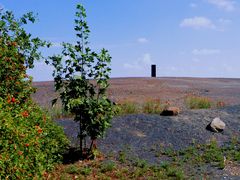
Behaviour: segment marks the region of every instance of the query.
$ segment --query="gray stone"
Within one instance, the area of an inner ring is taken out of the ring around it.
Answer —
[[[226,126],[224,122],[218,117],[214,118],[210,124],[210,127],[213,132],[222,132],[224,130]]]

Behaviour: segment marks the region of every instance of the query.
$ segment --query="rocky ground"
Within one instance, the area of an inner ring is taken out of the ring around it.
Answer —
[[[99,140],[98,143],[99,148],[104,154],[115,155],[122,151],[126,151],[130,155],[147,161],[152,164],[160,164],[164,159],[155,155],[162,149],[171,148],[176,150],[183,149],[191,145],[207,143],[214,139],[217,140],[218,144],[222,145],[231,141],[235,137],[239,137],[240,133],[240,108],[239,104],[234,106],[231,106],[220,109],[212,110],[191,110],[183,112],[177,116],[172,117],[168,117],[156,115],[136,114],[117,117],[113,119],[112,126],[107,132],[105,138]],[[77,145],[77,133],[79,128],[77,122],[66,120],[57,120],[58,123],[63,126],[66,133],[70,138],[73,145]],[[211,122],[214,117],[220,117],[226,124],[225,130],[221,133],[214,133],[206,130],[206,126]],[[221,178],[225,175],[230,176],[230,172],[222,171],[217,174],[221,174]],[[240,167],[238,166],[234,173],[240,173]],[[215,168],[207,170],[216,172]]]
[[[178,116],[168,117],[157,115],[135,114],[115,117],[112,122],[112,127],[108,130],[104,139],[100,139],[98,143],[100,150],[106,154],[118,153],[119,151],[128,150],[129,153],[133,153],[137,157],[147,160],[148,162],[157,164],[164,160],[156,156],[157,151],[161,148],[170,147],[174,149],[182,149],[194,143],[206,143],[215,138],[220,145],[228,142],[234,137],[239,137],[240,133],[240,79],[205,79],[183,78],[123,78],[121,79],[112,79],[110,89],[108,93],[110,98],[115,101],[131,100],[140,103],[147,99],[160,99],[163,101],[169,100],[172,105],[180,107],[182,110]],[[187,110],[184,104],[184,99],[189,94],[196,94],[225,102],[227,106],[220,109],[196,110]],[[34,97],[41,105],[48,106],[51,97],[56,95],[53,90],[53,84],[48,82],[43,83],[34,83],[38,90]],[[78,124],[70,120],[57,120],[57,123],[63,126],[66,133],[69,137],[73,145],[77,145]],[[216,117],[220,117],[226,124],[225,130],[221,133],[214,133],[206,130],[206,126]],[[226,177],[233,178],[231,171],[234,168],[229,168],[229,170],[219,172],[222,179],[226,179]],[[237,164],[235,172],[240,175],[240,168]],[[239,175],[234,178],[239,178]]]
[[[107,153],[116,151],[117,152],[127,146],[132,146],[133,149],[140,152],[147,149],[150,149],[157,144],[167,147],[171,147],[176,150],[185,148],[194,143],[206,143],[214,139],[218,141],[220,145],[230,141],[234,137],[238,137],[240,134],[240,104],[219,109],[211,110],[191,110],[185,111],[176,116],[167,117],[158,115],[136,114],[120,116],[113,119],[111,128],[107,132],[105,137],[98,142],[102,151]],[[70,120],[57,120],[57,122],[63,126],[67,135],[71,138],[73,145],[77,144],[76,137],[78,133],[78,124]],[[206,130],[207,125],[216,117],[220,117],[225,122],[226,126],[225,130],[220,133],[216,133]]]

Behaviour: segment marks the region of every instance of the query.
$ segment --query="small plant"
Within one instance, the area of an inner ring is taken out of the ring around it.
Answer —
[[[174,177],[179,180],[185,179],[184,178],[184,172],[180,169],[172,167],[170,168],[168,168],[167,171],[167,176],[170,177]]]
[[[185,102],[188,108],[193,109],[208,109],[212,107],[212,103],[213,103],[211,99],[210,101],[210,99],[206,97],[194,96],[189,96],[187,97]]]
[[[163,109],[162,104],[161,106],[161,101],[158,99],[148,99],[148,100],[144,102],[142,109],[143,113],[152,114],[159,114]]]
[[[126,152],[125,151],[121,151],[120,153],[119,151],[119,160],[121,163],[125,163],[126,161]]]
[[[80,174],[80,169],[75,165],[70,165],[70,167],[69,165],[65,171],[66,173],[71,174]]]
[[[109,172],[115,170],[116,166],[115,162],[111,161],[106,161],[108,162],[104,162],[101,164],[100,171],[103,173]]]
[[[137,104],[137,103],[129,101],[124,101],[119,103],[118,102],[119,111],[118,109],[118,114],[122,115],[127,114],[134,114],[139,113],[139,108]]]
[[[134,164],[136,167],[143,168],[143,169],[148,167],[148,166],[146,161],[141,159],[137,159]]]
[[[87,176],[91,174],[92,170],[90,167],[83,167],[82,169],[81,167],[80,174],[81,174],[85,176]]]

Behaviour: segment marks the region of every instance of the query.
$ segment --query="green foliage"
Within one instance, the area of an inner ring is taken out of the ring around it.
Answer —
[[[87,176],[91,174],[92,170],[90,167],[83,167],[82,169],[81,167],[80,174],[81,174],[85,176]]]
[[[8,177],[9,179],[26,178],[32,179],[34,177],[41,177],[46,170],[50,170],[53,166],[57,162],[61,161],[61,156],[68,142],[65,136],[62,128],[58,126],[54,123],[47,117],[43,111],[30,101],[30,100],[22,105],[17,107],[13,107],[12,103],[5,102],[0,98],[0,125],[1,123],[0,132],[0,179]]]
[[[33,68],[33,64],[34,60],[38,60],[43,57],[40,52],[37,51],[39,47],[49,46],[50,44],[37,38],[32,38],[31,35],[26,32],[22,26],[29,21],[33,23],[35,22],[35,18],[33,13],[28,13],[24,15],[19,19],[15,19],[13,13],[9,11],[0,10],[0,66],[5,68],[0,68],[0,97],[6,99],[6,97],[13,98],[22,103],[27,99],[34,90],[30,85],[31,83],[31,78],[27,76],[26,71],[27,68]]]
[[[141,159],[137,159],[135,163],[133,164],[137,167],[142,168],[146,168],[148,166],[146,161]]]
[[[239,166],[240,143],[239,138],[235,136],[232,141],[222,146],[218,145],[216,140],[212,140],[206,144],[193,144],[193,145],[181,150],[166,149],[160,146],[155,146],[154,151],[158,152],[160,149],[159,156],[159,163],[155,165],[150,164],[144,160],[137,157],[129,151],[121,151],[117,155],[118,159],[112,155],[103,160],[102,158],[91,161],[84,161],[74,164],[76,169],[75,173],[70,175],[77,175],[81,179],[155,179],[213,179],[215,175],[221,175],[226,171],[219,171],[228,165],[228,161],[235,163]],[[62,172],[57,171],[50,174],[50,176],[58,178],[58,174],[62,174]],[[82,173],[86,169],[88,173]],[[65,168],[68,169],[69,165]]]
[[[152,98],[148,99],[142,103],[135,102],[130,100],[123,100],[117,103],[117,106],[115,106],[115,115],[119,115],[134,114],[140,113],[151,114],[158,114],[162,112],[168,105],[169,104],[163,103],[162,103],[160,99],[150,99]]]
[[[37,38],[32,38],[31,35],[26,32],[22,26],[28,22],[35,22],[35,18],[31,12],[24,15],[19,19],[15,19],[13,13],[9,11],[0,10],[0,89],[0,174],[0,179],[29,179],[40,178],[46,170],[48,170],[52,168],[54,164],[60,161],[64,148],[68,143],[62,129],[53,123],[37,105],[33,103],[30,96],[34,92],[34,88],[31,85],[31,77],[27,77],[26,70],[33,67],[34,60],[38,60],[42,57],[40,52],[37,51],[39,47],[49,46],[49,44]]]
[[[67,167],[65,171],[66,173],[73,174],[79,174],[80,169],[78,167],[74,165],[71,165]]]
[[[118,157],[119,162],[124,163],[125,163],[127,158],[126,157],[126,153],[124,151],[120,151],[122,152],[119,152],[119,159]]]
[[[105,161],[107,162],[102,162],[100,170],[100,172],[104,173],[115,170],[116,166],[115,162],[111,161]]]
[[[106,90],[109,86],[108,81],[111,69],[108,67],[111,61],[111,58],[106,49],[102,49],[99,55],[88,47],[89,28],[86,21],[86,13],[84,7],[81,5],[77,5],[77,9],[75,23],[76,24],[75,29],[78,40],[75,45],[68,43],[63,43],[62,55],[57,55],[50,57],[50,60],[55,69],[53,74],[54,78],[56,91],[60,91],[60,96],[65,110],[70,112],[75,115],[75,120],[80,123],[80,131],[79,135],[80,143],[80,150],[83,154],[83,142],[88,135],[94,142],[99,137],[104,135],[105,130],[110,126],[110,121],[113,115],[113,109],[111,101],[106,97]],[[89,148],[91,152],[94,144],[93,142]],[[56,99],[52,101],[55,103]]]
[[[196,96],[188,96],[185,102],[186,102],[187,107],[191,109],[208,109],[212,107],[212,102],[209,98]]]
[[[224,156],[222,150],[218,145],[216,141],[211,141],[211,143],[207,144],[203,154],[203,159],[207,162],[209,163],[214,162],[218,162],[218,163],[220,166],[220,167],[225,168],[221,166],[223,166],[224,166],[223,164],[224,160]]]

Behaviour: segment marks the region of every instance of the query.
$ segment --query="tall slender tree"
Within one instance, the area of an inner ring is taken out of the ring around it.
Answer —
[[[110,121],[113,115],[113,107],[111,101],[107,98],[106,91],[109,85],[108,81],[111,68],[109,68],[111,58],[106,49],[102,49],[100,53],[93,52],[88,46],[89,44],[88,40],[90,31],[86,19],[86,12],[84,8],[81,4],[77,4],[77,9],[75,23],[75,28],[77,39],[77,44],[63,43],[63,47],[62,54],[50,57],[50,61],[55,69],[53,73],[56,91],[59,91],[63,106],[65,110],[69,111],[75,115],[75,121],[79,122],[79,136],[80,151],[83,158],[85,153],[92,154],[96,139],[104,134],[105,130],[110,126]],[[90,137],[91,142],[87,148],[86,137]],[[58,99],[53,99],[53,105],[57,100]]]

